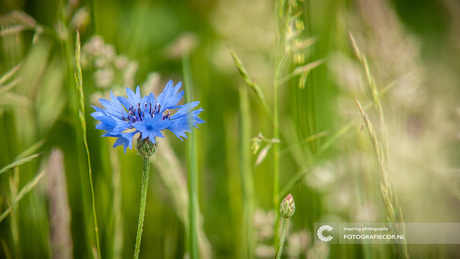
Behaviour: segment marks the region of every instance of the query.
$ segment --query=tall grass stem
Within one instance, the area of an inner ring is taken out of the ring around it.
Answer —
[[[189,199],[189,226],[187,243],[191,259],[195,259],[199,258],[198,239],[198,219],[197,217],[199,208],[198,197],[198,185],[197,181],[198,175],[197,161],[196,152],[197,154],[195,131],[194,133],[193,127],[190,126],[191,130],[187,144],[188,183]],[[192,83],[189,55],[186,50],[182,57],[186,102],[190,102],[193,100]],[[190,112],[189,123],[191,125],[192,118]]]
[[[90,10],[91,22],[92,30],[94,35],[97,35],[97,24],[96,13],[95,0],[90,0]]]
[[[282,18],[283,20],[285,0],[279,0],[275,9],[277,11],[276,20],[276,38],[277,36],[275,47],[275,66],[274,85],[273,89],[274,93],[274,107],[273,124],[274,138],[279,140],[279,89],[280,77],[284,62],[284,40]],[[274,210],[277,211],[280,202],[279,191],[279,164],[280,154],[279,143],[274,143],[273,148],[273,202]],[[279,220],[279,215],[276,213],[275,224],[274,226],[275,230],[274,242],[277,243],[278,239],[277,228]]]
[[[251,126],[250,105],[247,87],[240,87],[239,93],[240,101],[240,117],[241,121],[240,128],[241,132],[240,141],[240,163],[243,182],[243,212],[244,216],[243,223],[244,221],[243,246],[246,253],[246,258],[253,258],[253,248],[254,244],[253,223],[252,225],[254,206],[254,184],[253,173],[251,169],[251,159],[250,142]]]
[[[110,159],[112,166],[112,179],[113,197],[113,201],[112,208],[114,220],[114,227],[112,248],[113,258],[118,259],[122,258],[123,244],[123,215],[121,207],[122,199],[121,176],[120,161],[119,163],[117,152],[115,149],[110,149],[109,154]]]
[[[88,166],[88,176],[90,185],[91,197],[92,210],[94,227],[95,229],[96,245],[98,257],[100,259],[101,257],[101,252],[99,238],[96,210],[94,188],[92,177],[92,171],[91,166],[90,155],[88,146],[86,129],[85,108],[84,110],[85,105],[83,88],[82,81],[82,73],[80,59],[81,51],[80,35],[77,30],[76,36],[75,49],[75,77],[76,87],[78,92],[78,96],[80,101],[79,112],[79,117],[82,130],[83,139],[85,148]]]

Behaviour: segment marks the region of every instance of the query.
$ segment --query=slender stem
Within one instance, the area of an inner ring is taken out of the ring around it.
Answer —
[[[239,93],[240,101],[240,131],[241,136],[240,139],[240,165],[243,182],[243,214],[244,230],[242,242],[243,249],[245,250],[246,258],[250,259],[253,258],[254,237],[253,232],[254,231],[252,223],[254,206],[254,184],[253,173],[251,167],[251,152],[250,148],[251,120],[250,106],[247,87],[240,87]]]
[[[278,66],[275,70],[274,85],[274,119],[273,123],[274,129],[274,139],[280,139],[279,120],[279,85],[280,81],[279,80],[282,66]],[[274,188],[273,197],[274,207],[276,211],[280,203],[279,192],[279,166],[280,152],[279,143],[273,143],[274,161]]]
[[[82,131],[88,165],[88,176],[90,185],[91,197],[92,210],[94,226],[95,230],[96,244],[98,259],[101,259],[101,252],[99,238],[97,219],[96,212],[95,196],[94,191],[94,186],[92,178],[92,172],[90,156],[87,138],[86,124],[84,104],[85,104],[83,88],[82,81],[82,73],[80,60],[81,50],[80,35],[77,30],[76,36],[75,61],[75,80],[80,102],[79,113],[80,122],[82,127]],[[66,45],[70,55],[70,44],[68,40]]]
[[[113,225],[112,254],[112,258],[117,259],[122,258],[123,244],[123,235],[124,231],[123,226],[123,216],[121,206],[122,199],[121,176],[121,171],[119,158],[116,149],[111,148],[109,151],[109,157],[111,162],[113,175],[112,178],[113,202],[112,206],[113,220]]]
[[[276,17],[277,39],[275,49],[275,64],[274,87],[274,114],[273,118],[274,134],[274,139],[279,139],[280,134],[279,129],[279,90],[280,76],[282,68],[284,62],[283,53],[283,42],[284,38],[282,32],[282,18],[284,7],[284,0],[279,0],[276,7],[277,13]],[[274,157],[273,162],[273,168],[274,172],[273,177],[273,205],[276,212],[278,210],[279,202],[279,164],[280,154],[279,143],[274,143],[273,150]],[[278,235],[276,229],[278,225],[279,220],[279,216],[277,213],[275,220],[275,232],[274,241],[276,245],[278,239]]]
[[[277,250],[276,257],[274,258],[278,259],[281,258],[282,250],[284,245],[286,233],[287,231],[288,223],[289,219],[283,217],[283,222],[280,241],[278,248],[278,252]]]
[[[279,194],[279,182],[280,178],[279,171],[279,166],[280,152],[279,143],[273,143],[273,152],[274,156],[273,163],[273,172],[274,170],[273,178],[274,176],[273,183],[273,205],[276,212],[278,208],[280,201]],[[279,140],[279,110],[278,81],[275,77],[274,88],[274,138]],[[275,230],[278,225],[279,219],[279,215],[276,215],[275,224]],[[275,232],[275,245],[277,241],[277,232]]]
[[[143,168],[142,181],[141,194],[140,207],[138,225],[136,240],[134,257],[135,259],[139,258],[141,240],[142,234],[145,211],[147,194],[150,168],[149,157],[144,157],[143,160]]]
[[[95,36],[97,33],[97,25],[95,5],[95,0],[90,0],[90,12],[92,23],[91,21],[92,31]]]
[[[196,138],[195,133],[192,128],[192,119],[189,114],[189,126],[191,131],[187,145],[188,178],[189,204],[189,224],[187,244],[191,259],[195,259],[200,258],[200,255],[198,247],[198,216],[199,212],[198,191],[198,175]],[[189,55],[187,51],[184,51],[182,58],[183,64],[184,82],[185,86],[186,102],[191,102],[193,94],[192,81]]]
[[[67,61],[68,69],[68,81],[69,85],[74,85],[77,91],[79,103],[72,103],[72,107],[79,116],[80,122],[82,129],[82,133],[77,132],[77,147],[79,144],[78,140],[80,136],[83,138],[86,154],[88,166],[88,177],[90,186],[92,214],[95,233],[97,256],[98,259],[102,258],[101,253],[99,238],[96,210],[94,190],[90,157],[86,133],[85,105],[82,81],[82,74],[80,61],[81,45],[78,30],[76,34],[75,51],[75,58],[72,57],[71,44],[72,39],[69,33],[69,37],[66,41],[61,41],[61,46]],[[63,0],[59,1],[61,6],[60,18],[67,30],[69,27],[66,21],[64,8],[65,4]],[[76,98],[75,94],[72,99],[74,102]],[[82,181],[82,174],[81,172],[80,178]],[[77,152],[79,157],[81,152]],[[95,259],[96,255],[94,255]]]
[[[315,90],[314,83],[315,73],[310,73],[308,77],[306,90],[307,98],[306,114],[307,122],[307,135],[312,135],[317,133],[316,128],[316,123],[315,100]],[[312,28],[310,21],[311,16],[310,15],[311,8],[311,4],[310,0],[305,0],[306,24],[306,28],[308,36],[313,35]],[[311,150],[314,155],[317,155],[317,148],[318,142],[311,142],[310,144]],[[314,50],[309,58],[309,63],[316,59],[316,53]]]

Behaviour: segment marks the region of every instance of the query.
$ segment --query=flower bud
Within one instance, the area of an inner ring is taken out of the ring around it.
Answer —
[[[280,211],[281,215],[285,218],[289,218],[292,217],[295,211],[295,203],[292,195],[290,194],[288,194],[283,200],[280,205]]]
[[[139,152],[137,153],[143,157],[150,157],[156,153],[157,147],[157,141],[153,141],[156,143],[154,143],[147,138],[146,137],[143,141],[140,136],[139,138],[136,145],[136,150]]]

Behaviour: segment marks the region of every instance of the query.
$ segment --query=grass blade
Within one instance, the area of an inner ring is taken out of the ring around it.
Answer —
[[[307,143],[316,141],[329,135],[329,132],[325,131],[323,131],[318,133],[317,133],[310,136],[306,138],[295,144],[289,146],[283,150],[281,151],[281,155],[283,155],[288,152],[293,150],[295,148],[303,145]]]
[[[366,77],[371,93],[374,104],[377,108],[379,113],[379,117],[382,130],[382,140],[384,147],[384,151],[388,150],[387,147],[387,137],[385,123],[385,118],[380,98],[380,94],[376,84],[374,78],[371,73],[369,64],[365,55],[361,51],[353,35],[349,31],[349,35],[355,52],[362,65],[365,72]]]
[[[44,139],[37,141],[37,142],[24,151],[20,153],[17,157],[17,159],[25,158],[25,157],[30,155],[31,154],[35,152],[43,146],[45,142],[45,139]]]
[[[0,175],[8,171],[8,170],[16,167],[31,161],[38,157],[41,154],[35,154],[21,159],[19,159],[1,169],[0,170]]]
[[[17,78],[13,80],[9,83],[5,85],[0,88],[0,93],[5,92],[11,89],[15,86],[20,82],[21,82],[21,78]]]
[[[98,258],[102,258],[101,255],[99,237],[97,220],[95,200],[94,190],[92,178],[92,173],[90,157],[88,145],[87,140],[86,125],[84,103],[84,96],[82,82],[82,73],[80,59],[81,49],[80,36],[77,30],[75,48],[75,60],[76,64],[75,69],[75,77],[76,85],[79,96],[80,102],[79,113],[79,117],[82,129],[85,148],[87,157],[88,169],[88,176],[90,185],[93,220],[95,231],[96,242],[96,246]]]
[[[170,194],[177,214],[187,230],[189,229],[188,208],[188,202],[189,202],[186,178],[178,158],[172,149],[166,138],[161,141],[161,149],[159,149],[155,155],[153,162],[156,167],[160,177],[165,186],[170,190]],[[197,226],[199,245],[200,257],[204,259],[212,258],[211,246],[204,232],[202,224],[202,215],[198,213],[198,226]]]
[[[308,165],[299,170],[284,187],[281,192],[279,192],[278,196],[281,197],[285,196],[290,190],[292,187],[302,180],[304,176],[313,170],[314,166],[310,165]],[[314,164],[314,161],[313,161],[309,164]]]
[[[268,115],[269,115],[270,119],[272,119],[272,113],[269,107],[262,90],[259,85],[252,81],[247,71],[244,67],[241,61],[236,54],[233,49],[229,47],[229,50],[231,54],[237,68],[239,72],[248,86],[252,89],[263,106]]]
[[[44,175],[46,171],[42,171],[41,173],[36,176],[22,188],[20,192],[16,195],[14,199],[10,205],[0,216],[0,222],[2,222],[9,214],[17,203],[29,192],[38,184],[40,180]]]
[[[287,75],[280,79],[280,83],[282,84],[286,82],[294,77],[303,74],[307,73],[306,74],[310,73],[311,70],[317,67],[322,64],[323,64],[323,60],[320,59],[296,68],[293,72]]]
[[[197,151],[196,142],[196,136],[193,127],[190,126],[191,130],[187,144],[188,183],[189,197],[189,219],[188,242],[189,255],[191,259],[195,259],[199,258],[198,239],[198,221],[197,216],[199,212],[198,193],[198,187],[197,180],[198,176],[197,159],[196,155]],[[190,64],[188,52],[185,51],[182,58],[183,63],[184,83],[185,87],[186,103],[193,101],[192,82]],[[191,115],[189,119],[190,121]]]
[[[11,69],[6,73],[0,77],[0,85],[2,85],[16,73],[21,67],[23,63],[22,62],[20,63]]]
[[[367,115],[361,105],[359,101],[356,99],[357,104],[368,130],[369,135],[371,139],[378,162],[380,171],[378,175],[381,195],[385,205],[389,222],[396,224],[398,229],[393,230],[400,234],[404,234],[405,230],[403,225],[404,221],[402,213],[397,200],[396,195],[392,189],[389,179],[389,173],[387,163],[387,155],[386,148],[382,144],[378,137],[372,122],[369,119]],[[404,258],[409,258],[407,247],[405,243],[403,243],[400,250]]]
[[[254,230],[252,222],[253,222],[254,206],[254,180],[251,162],[251,136],[251,116],[248,92],[247,87],[240,87],[239,91],[240,107],[240,163],[240,167],[243,190],[243,232],[242,247],[245,252],[246,258],[253,258],[254,250]],[[260,157],[263,152],[262,150],[259,154]],[[265,155],[268,151],[268,148],[265,153]],[[259,162],[260,163],[262,161],[263,157]]]
[[[316,155],[310,163],[311,166],[306,166],[299,170],[296,174],[288,183],[279,194],[280,197],[284,197],[288,193],[292,187],[302,180],[305,175],[312,170],[316,160],[319,157],[335,143],[339,139],[343,136],[356,125],[360,121],[357,119],[353,119],[346,124],[338,130],[320,146],[318,150]],[[328,132],[320,133],[313,135],[308,138],[304,140],[304,142],[313,141],[318,138],[323,137]],[[394,84],[390,84],[381,91],[382,97]],[[372,105],[372,103],[369,103],[363,107],[363,111],[369,109]],[[284,152],[288,150],[282,151]]]

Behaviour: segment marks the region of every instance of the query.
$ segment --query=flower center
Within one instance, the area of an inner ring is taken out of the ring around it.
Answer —
[[[127,110],[129,111],[122,110],[122,119],[129,122],[134,123],[134,122],[143,121],[144,118],[146,113],[151,115],[151,117],[153,117],[159,113],[161,109],[161,105],[156,103],[152,106],[152,104],[153,103],[145,104],[145,106],[141,108],[141,104],[139,103],[138,102],[136,106],[132,106]],[[162,119],[170,119],[170,113],[168,109],[162,114]]]

